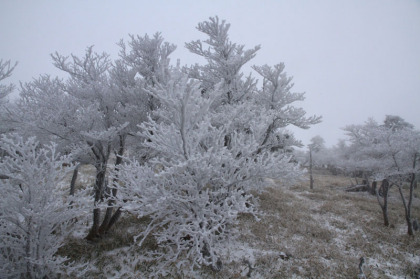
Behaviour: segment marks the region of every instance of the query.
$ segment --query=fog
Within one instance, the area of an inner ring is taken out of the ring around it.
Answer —
[[[313,136],[320,135],[326,140],[327,145],[334,145],[338,139],[344,137],[341,128],[350,124],[361,124],[370,117],[382,122],[386,114],[399,115],[420,129],[418,113],[420,102],[420,1],[362,1],[273,1],[231,1],[224,1],[84,1],[0,1],[0,59],[20,62],[12,75],[7,81],[17,85],[21,82],[28,82],[42,74],[61,75],[53,66],[50,54],[56,51],[63,55],[82,54],[87,46],[94,45],[97,52],[109,52],[114,59],[118,56],[117,42],[128,35],[161,32],[166,40],[179,46],[172,56],[172,64],[180,58],[181,65],[203,62],[184,48],[185,42],[204,38],[195,28],[198,23],[215,15],[231,24],[231,40],[250,48],[261,43],[262,48],[255,59],[243,70],[250,71],[250,65],[285,63],[288,75],[294,76],[295,92],[306,92],[306,100],[300,104],[309,114],[323,115],[323,122],[305,131],[293,129],[297,137],[306,145]]]

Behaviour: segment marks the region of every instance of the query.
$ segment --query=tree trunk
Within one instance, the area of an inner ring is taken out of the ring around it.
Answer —
[[[416,177],[414,172],[411,176],[409,198],[407,210],[407,216],[408,232],[409,235],[414,235],[412,218],[411,217],[411,211],[412,203],[414,192],[414,188],[416,184]]]
[[[75,184],[78,176],[78,172],[79,168],[81,165],[82,164],[78,164],[75,168],[73,172],[73,174],[70,185],[70,193],[68,193],[72,196],[74,195],[75,191]]]
[[[103,199],[104,190],[106,177],[106,162],[101,164],[97,168],[96,178],[95,185],[95,192],[94,201],[95,207],[96,207],[99,202]],[[100,217],[100,210],[99,208],[94,208],[93,213],[93,223],[90,231],[86,238],[86,239],[90,240],[93,240],[100,237],[99,231]]]
[[[371,188],[369,178],[368,176],[364,171],[363,175],[364,181],[363,179],[362,184],[366,184],[367,190],[370,193],[372,193],[372,189]]]
[[[116,186],[118,182],[118,178],[116,174],[112,181],[112,185],[111,196],[108,202],[108,206],[102,223],[98,231],[100,235],[106,234],[119,218],[121,214],[120,208],[113,214],[114,206],[115,202],[115,198],[117,194],[117,190]],[[125,149],[125,136],[120,135],[119,142],[119,147],[114,168],[116,173],[118,172],[119,166],[122,162]]]
[[[26,234],[27,232],[25,249],[26,263],[26,277],[28,278],[32,278],[31,253],[31,233],[33,233],[32,229],[32,217],[29,217],[27,229]]]
[[[384,222],[384,226],[389,227],[389,220],[387,211],[387,207],[386,207],[382,209]]]
[[[109,222],[108,226],[108,230],[117,222],[121,215],[122,213],[121,208],[120,206],[112,216]]]
[[[373,181],[372,184],[371,189],[371,193],[372,195],[376,195],[377,193],[377,181]]]
[[[406,219],[408,228],[407,231],[408,235],[413,236],[414,234],[413,225],[411,221],[411,218],[407,218],[409,219]]]
[[[98,232],[100,235],[104,235],[108,232],[109,228],[109,223],[111,219],[113,211],[113,207],[109,204],[109,205],[106,210],[104,218],[100,227],[99,228]]]
[[[313,189],[314,180],[313,177],[313,172],[312,157],[312,151],[313,150],[309,149],[309,153],[310,157],[309,161],[309,165],[310,181],[310,189]]]
[[[402,184],[398,185],[399,192],[402,200],[405,212],[405,217],[407,225],[407,232],[410,236],[414,235],[413,224],[411,218],[411,210],[413,195],[415,183],[415,174],[413,173],[411,174],[410,183],[409,196],[407,205],[404,195],[402,191]],[[414,169],[415,165],[415,163],[413,167]]]
[[[387,209],[388,201],[388,197],[389,183],[387,179],[384,179],[382,182],[381,187],[383,194],[383,203],[381,203],[379,195],[379,191],[376,191],[376,194],[378,202],[382,210],[384,222],[384,226],[388,227],[389,225],[389,221]]]

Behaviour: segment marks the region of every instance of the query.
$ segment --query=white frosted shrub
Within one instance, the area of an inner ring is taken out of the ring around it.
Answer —
[[[256,201],[249,190],[261,190],[266,184],[264,178],[281,178],[291,182],[295,181],[301,173],[296,165],[290,163],[289,154],[260,151],[260,130],[267,118],[264,114],[249,105],[246,111],[254,121],[246,130],[231,129],[231,148],[225,147],[225,135],[235,123],[230,119],[226,119],[226,126],[213,126],[212,119],[218,116],[210,110],[214,98],[203,97],[199,88],[199,83],[190,82],[184,78],[170,83],[169,87],[153,94],[164,104],[157,112],[160,122],[151,119],[142,126],[146,146],[157,154],[148,164],[142,165],[135,160],[121,168],[118,174],[123,186],[120,190],[120,195],[124,208],[140,217],[147,216],[151,219],[148,228],[137,236],[138,244],[142,245],[146,237],[154,236],[160,248],[147,255],[158,263],[156,267],[157,274],[164,274],[173,266],[183,270],[205,265],[217,270],[221,268],[220,250],[224,248],[223,243],[235,234],[234,226],[240,213],[256,213]],[[245,104],[231,108],[244,111]],[[212,95],[217,97],[219,93],[217,88]]]
[[[0,179],[0,190],[2,197],[0,201],[0,270],[1,278],[56,278],[57,274],[64,272],[66,258],[57,255],[57,251],[64,243],[64,239],[69,233],[76,214],[80,209],[75,203],[73,207],[68,206],[71,200],[68,196],[68,189],[61,187],[60,183],[66,174],[63,164],[69,162],[68,157],[61,157],[56,153],[55,145],[40,146],[35,138],[24,139],[18,136],[8,137],[2,136],[0,143],[0,147],[6,154],[0,158],[0,174],[4,179]]]

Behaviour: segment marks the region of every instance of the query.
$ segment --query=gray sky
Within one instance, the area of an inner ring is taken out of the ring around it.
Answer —
[[[195,55],[188,52],[184,46],[185,42],[204,38],[195,28],[198,23],[216,15],[231,23],[230,36],[233,42],[244,44],[249,48],[261,44],[262,48],[250,65],[273,65],[284,61],[288,75],[294,76],[295,92],[306,92],[306,100],[298,105],[306,109],[309,115],[315,114],[323,116],[323,122],[306,131],[292,130],[306,145],[314,135],[321,135],[329,146],[336,144],[337,140],[344,137],[341,128],[349,124],[361,124],[370,117],[382,122],[386,114],[399,115],[420,129],[420,0],[318,0],[314,1],[294,0],[285,1],[279,0],[219,0],[207,1],[191,0],[85,1],[44,1],[0,0],[0,58],[20,62],[12,77],[6,81],[13,83],[25,82],[44,74],[58,75],[57,70],[52,66],[50,54],[56,51],[64,55],[72,54],[81,55],[87,46],[94,45],[97,52],[109,52],[113,58],[117,58],[118,48],[115,43],[129,34],[150,35],[160,31],[166,40],[179,46],[171,58],[174,64],[179,57],[182,65],[200,62]]]

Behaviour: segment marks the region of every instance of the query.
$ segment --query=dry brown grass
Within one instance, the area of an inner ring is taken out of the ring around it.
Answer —
[[[367,278],[413,278],[414,270],[420,266],[420,237],[418,232],[414,237],[407,236],[402,204],[396,189],[392,189],[389,203],[390,227],[384,227],[380,208],[375,197],[363,192],[355,193],[344,192],[344,188],[350,184],[350,178],[317,174],[315,178],[315,189],[309,190],[309,183],[287,187],[275,184],[267,191],[259,194],[261,216],[259,221],[248,215],[240,215],[240,236],[236,243],[253,252],[251,278],[357,278],[359,259],[362,255],[366,259],[365,274]],[[77,254],[90,255],[89,259],[95,259],[98,264],[105,264],[112,259],[104,252],[132,244],[133,227],[141,228],[146,222],[139,226],[135,218],[124,218],[114,236],[110,235],[108,240],[94,248],[86,244],[69,243],[76,251],[72,257],[77,258]],[[249,265],[242,260],[227,261],[221,272],[215,272],[205,267],[201,272],[200,278],[248,278]],[[413,217],[420,219],[420,201],[416,197],[413,209]],[[151,240],[149,249],[156,248]],[[416,195],[420,197],[420,189],[416,189]]]
[[[119,220],[118,224],[110,230],[108,234],[101,239],[93,242],[79,237],[70,237],[65,245],[60,250],[60,254],[67,256],[71,260],[78,260],[82,257],[86,260],[90,260],[97,259],[99,255],[105,252],[124,247],[128,247],[134,243],[133,238],[139,232],[133,229],[145,225],[147,221],[139,219],[132,215],[126,215]]]
[[[359,258],[363,256],[367,260],[364,269],[367,278],[413,278],[414,270],[420,266],[420,238],[418,234],[413,237],[406,235],[406,227],[404,213],[399,194],[393,188],[389,203],[389,214],[392,225],[388,228],[383,226],[381,210],[375,197],[363,192],[355,193],[344,192],[344,188],[350,184],[350,179],[346,177],[318,175],[315,181],[315,189],[309,190],[309,183],[287,187],[274,187],[259,196],[261,210],[263,214],[261,221],[257,222],[248,216],[241,218],[242,235],[240,241],[259,251],[270,251],[270,253],[261,253],[256,257],[251,277],[260,278],[357,278]],[[211,278],[232,278],[232,271],[226,270]],[[420,212],[419,202],[417,198],[413,208],[413,217],[419,218]],[[243,274],[234,278],[246,278]]]

